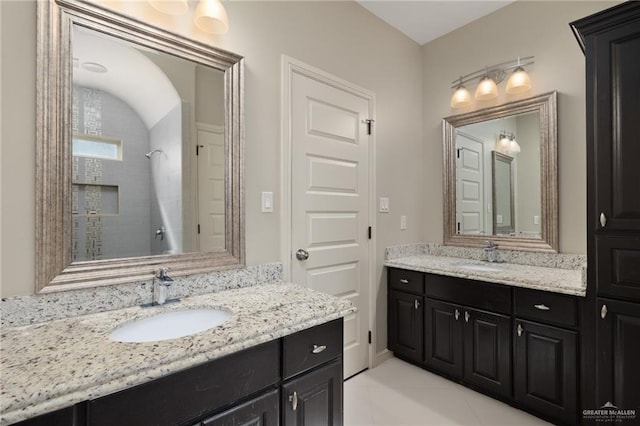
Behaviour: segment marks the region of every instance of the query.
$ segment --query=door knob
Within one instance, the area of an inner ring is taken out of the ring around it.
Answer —
[[[303,249],[298,249],[296,252],[296,258],[301,261],[307,260],[309,257],[309,252]]]

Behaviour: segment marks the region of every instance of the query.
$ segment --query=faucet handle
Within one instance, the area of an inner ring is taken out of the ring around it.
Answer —
[[[496,247],[495,243],[491,240],[488,240],[486,241],[487,247],[485,247],[491,249]]]

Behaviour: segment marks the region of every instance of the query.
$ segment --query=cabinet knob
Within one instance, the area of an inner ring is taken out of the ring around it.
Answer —
[[[600,223],[602,227],[605,227],[607,223],[607,218],[604,212],[601,212],[599,217]]]
[[[537,304],[533,306],[539,310],[545,311],[549,311],[550,309],[549,307],[543,304]]]
[[[315,345],[314,343],[312,351],[313,354],[318,354],[326,350],[327,346],[325,345]]]
[[[298,402],[297,392],[294,392],[293,394],[289,396],[289,402],[291,402],[293,411],[295,411],[297,410]]]
[[[465,311],[465,322],[469,322],[470,315],[468,311]]]
[[[605,319],[606,315],[607,315],[608,311],[606,304],[603,304],[601,309],[600,314],[602,319]]]
[[[420,305],[420,303],[417,299],[415,300],[414,301],[414,307],[416,310],[419,309]]]
[[[519,337],[522,336],[523,330],[523,328],[521,324],[518,324],[517,329],[517,334]]]
[[[455,320],[458,320],[459,319],[460,313],[458,309],[455,309]]]
[[[407,279],[400,279],[399,281],[404,284],[408,284],[409,282],[409,280]]]

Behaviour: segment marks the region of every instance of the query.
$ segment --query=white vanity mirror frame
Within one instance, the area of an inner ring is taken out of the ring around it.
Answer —
[[[244,100],[244,57],[161,29],[80,0],[42,0],[37,2],[37,77],[36,222],[36,292],[43,293],[150,280],[160,266],[170,269],[172,277],[241,267],[245,264],[243,128]],[[224,72],[225,112],[225,219],[226,233],[224,250],[213,252],[199,252],[72,262],[72,158],[71,154],[72,66],[72,25],[77,25],[220,70]]]
[[[529,98],[471,112],[443,118],[444,170],[444,245],[475,247],[485,247],[488,239],[504,249],[549,252],[558,252],[559,248],[558,233],[558,181],[557,158],[557,90]],[[540,130],[541,212],[541,239],[491,235],[470,235],[458,234],[456,230],[456,129],[466,125],[535,111],[539,111]]]

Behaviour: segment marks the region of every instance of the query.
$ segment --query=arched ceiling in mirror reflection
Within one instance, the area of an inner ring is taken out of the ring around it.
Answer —
[[[111,38],[74,25],[73,32],[73,83],[81,86],[93,88],[107,92],[121,99],[130,105],[138,114],[149,130],[180,102],[180,96],[171,82],[161,69],[142,53],[135,48]],[[82,65],[86,63],[92,63],[101,65],[106,68],[107,72],[95,72],[87,70]],[[152,50],[149,54],[155,54]]]

